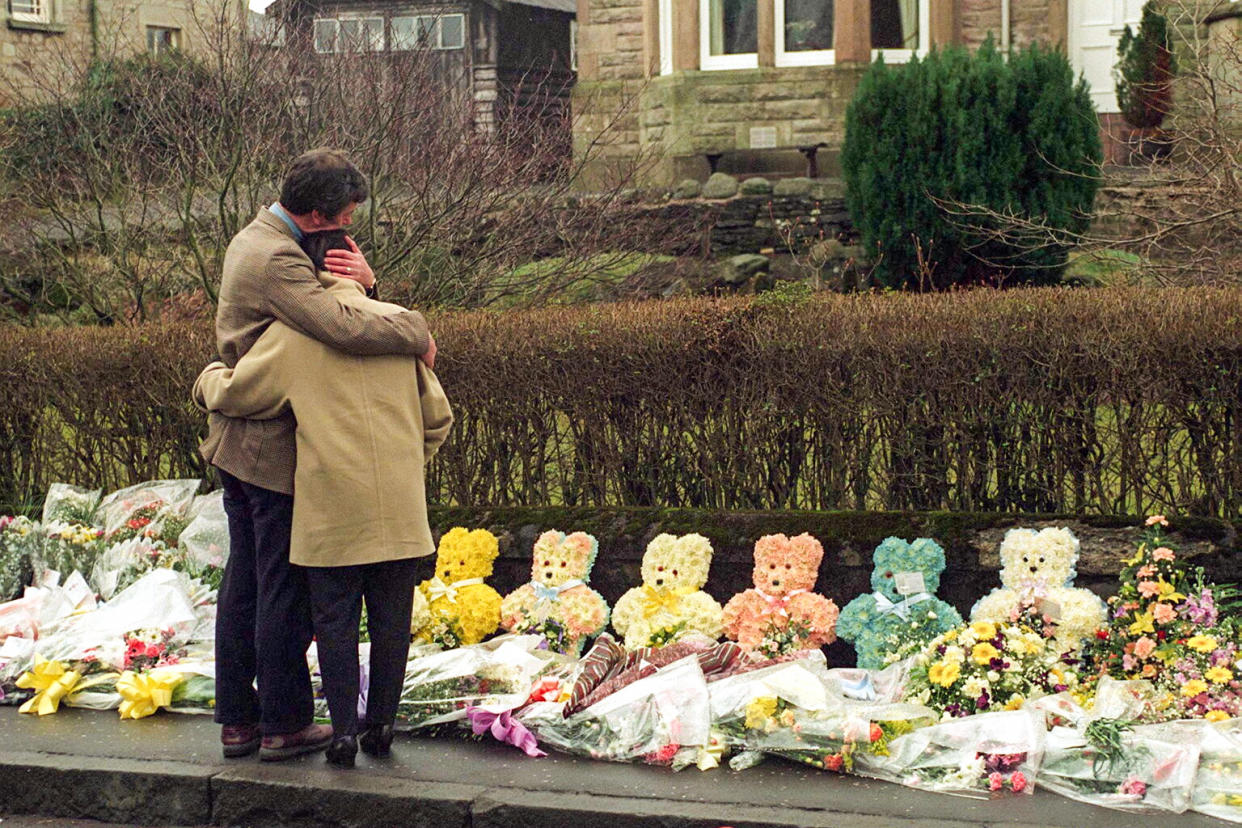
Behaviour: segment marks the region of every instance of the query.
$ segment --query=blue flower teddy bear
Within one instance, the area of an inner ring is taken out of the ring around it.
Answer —
[[[873,592],[856,597],[841,611],[836,630],[839,638],[852,642],[856,650],[858,667],[870,670],[881,670],[898,656],[899,651],[911,652],[938,635],[960,625],[963,621],[956,609],[935,596],[946,562],[944,550],[931,538],[920,538],[910,542],[890,536],[875,549],[871,582]]]

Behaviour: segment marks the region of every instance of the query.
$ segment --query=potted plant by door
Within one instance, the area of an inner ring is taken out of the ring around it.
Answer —
[[[1176,68],[1167,18],[1158,9],[1156,0],[1149,0],[1144,4],[1137,34],[1127,24],[1119,42],[1118,52],[1119,60],[1114,70],[1118,103],[1123,117],[1130,128],[1125,139],[1130,153],[1130,163],[1157,161],[1168,157],[1172,148],[1172,137],[1162,125],[1172,106],[1172,79]]]

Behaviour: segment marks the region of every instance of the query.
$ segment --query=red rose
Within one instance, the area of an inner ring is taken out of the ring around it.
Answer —
[[[1109,637],[1109,633],[1107,629],[1098,629],[1095,634],[1098,640],[1107,640]]]
[[[824,756],[824,764],[826,769],[833,771],[840,771],[844,763],[843,756],[839,754],[830,754]]]

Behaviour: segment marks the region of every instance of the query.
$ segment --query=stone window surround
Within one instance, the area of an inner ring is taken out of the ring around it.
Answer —
[[[758,0],[758,52],[720,55],[710,54],[708,28],[713,0],[699,0],[699,69],[704,70],[754,69],[761,65],[784,66],[832,65],[835,61],[835,49],[800,52],[786,52],[784,48],[784,22],[785,0]],[[916,54],[922,55],[928,52],[930,44],[930,0],[918,0],[918,18],[919,46],[915,49],[870,49],[871,60],[883,53],[891,62],[905,62]],[[660,18],[662,47],[668,38],[664,33],[673,27],[666,25],[663,14]],[[868,3],[868,13],[864,20],[868,48],[870,45],[870,7]],[[670,62],[662,57],[660,74],[668,74],[672,71]],[[673,6],[671,0],[660,0],[660,13]],[[770,51],[770,62],[761,61],[761,52]],[[765,18],[772,22],[765,40]],[[835,23],[840,24],[839,15]]]
[[[37,31],[52,34],[64,34],[68,29],[67,25],[58,21],[60,8],[58,0],[42,0],[40,6],[44,11],[39,15],[13,11],[11,1],[5,3],[4,9],[7,26],[12,30]]]
[[[701,0],[643,0],[642,9],[644,24],[644,62],[647,77],[678,72],[703,70],[700,25]],[[871,0],[834,0],[834,46],[831,64],[863,64],[871,62],[878,52],[871,49],[870,36]],[[925,52],[931,45],[959,42],[961,23],[960,0],[920,0],[920,52]],[[782,0],[757,0],[758,67],[778,67],[775,43],[776,3]],[[671,10],[671,38],[666,31],[664,40],[671,41],[671,50],[661,48],[659,7],[666,4]],[[589,25],[589,6],[579,0],[579,22]],[[908,50],[883,50],[886,56],[897,60],[910,56]],[[792,65],[793,61],[782,61],[781,66]]]

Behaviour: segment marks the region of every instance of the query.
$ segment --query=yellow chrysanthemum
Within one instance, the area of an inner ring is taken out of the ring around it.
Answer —
[[[762,729],[765,723],[775,715],[778,701],[775,697],[758,697],[750,702],[747,706],[746,711],[745,728],[750,729]]]
[[[1005,705],[1005,710],[1015,710],[1020,709],[1025,702],[1025,698],[1018,694],[1013,694]]]
[[[1233,677],[1232,671],[1225,667],[1219,665],[1209,669],[1205,673],[1205,677],[1213,683],[1222,684],[1230,681]]]
[[[958,631],[955,629],[944,633],[943,638],[944,642],[951,642],[956,640],[958,636]]]
[[[1206,653],[1216,649],[1218,643],[1215,637],[1202,635],[1196,635],[1187,640],[1187,646],[1201,653]]]
[[[1192,679],[1184,684],[1181,689],[1181,695],[1188,698],[1198,695],[1207,691],[1208,687],[1207,683],[1200,679]]]
[[[983,666],[988,665],[992,660],[1000,655],[999,651],[991,644],[987,642],[977,644],[972,650],[971,657],[976,664]]]
[[[960,677],[960,668],[958,664],[944,661],[940,661],[930,667],[928,673],[929,682],[948,688]]]
[[[997,631],[995,625],[989,621],[977,621],[970,625],[971,632],[981,641],[987,641],[996,637]]]
[[[1216,722],[1228,720],[1229,716],[1224,710],[1212,710],[1205,714],[1204,719],[1211,722]]]

